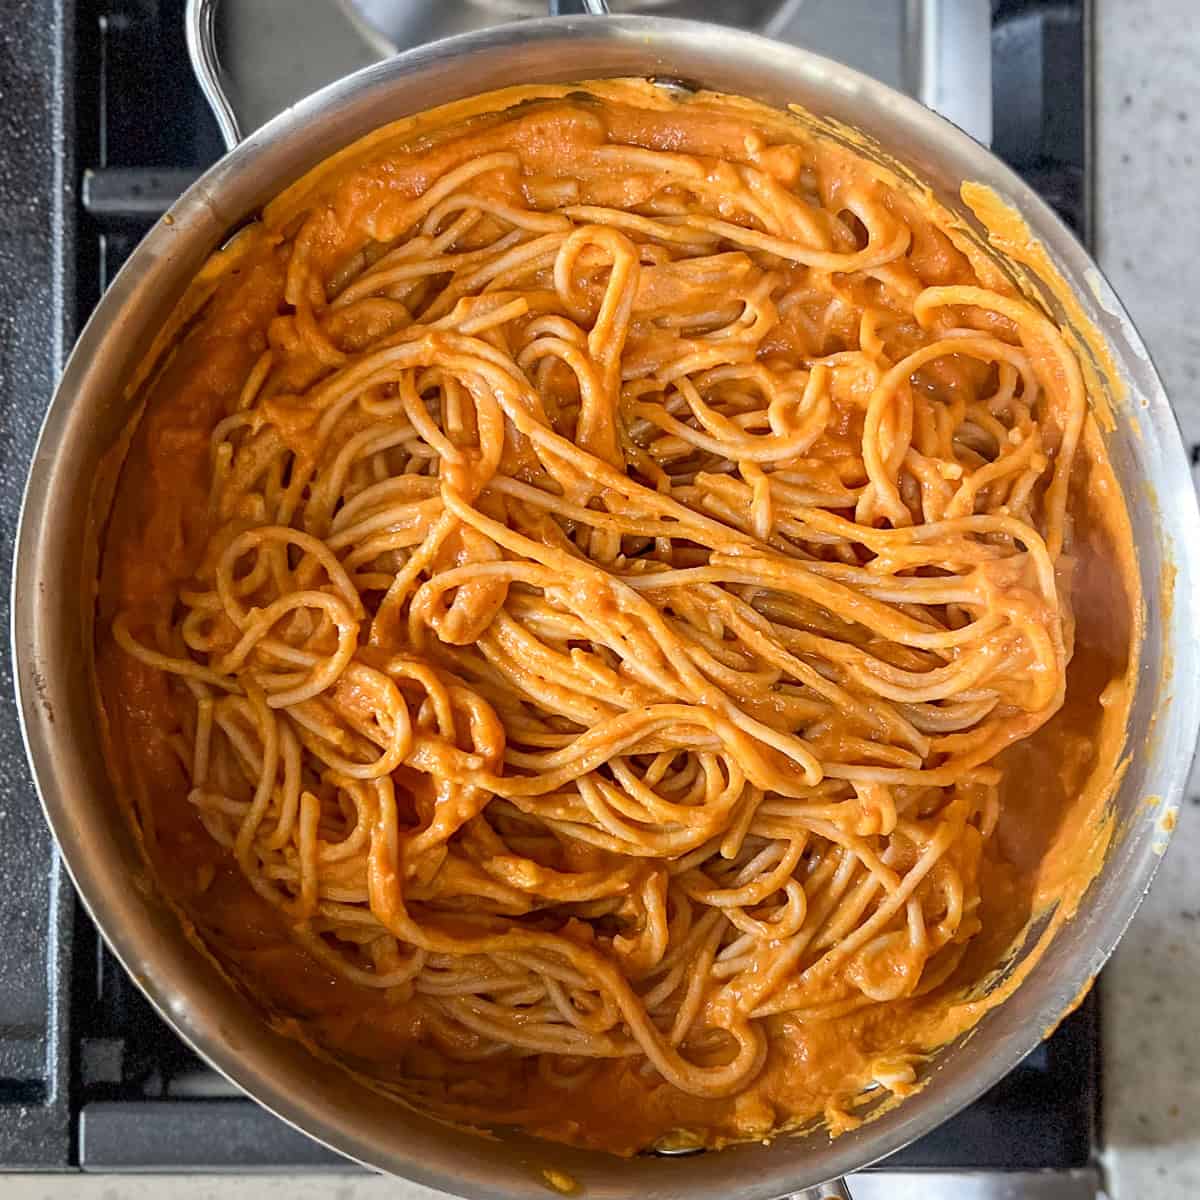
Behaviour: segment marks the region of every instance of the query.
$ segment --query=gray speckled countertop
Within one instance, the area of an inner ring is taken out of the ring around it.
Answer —
[[[1100,262],[1147,342],[1172,399],[1188,445],[1200,444],[1200,334],[1184,298],[1200,255],[1200,4],[1195,0],[1096,0],[1097,245]],[[1115,1200],[1193,1200],[1200,1195],[1200,876],[1188,851],[1200,832],[1200,774],[1194,772],[1188,803],[1153,888],[1101,980],[1104,1027],[1104,1132],[1109,1180]]]
[[[1096,217],[1098,258],[1150,347],[1174,401],[1188,445],[1200,444],[1200,329],[1182,300],[1200,251],[1200,0],[1096,0]],[[1200,834],[1200,775],[1196,773],[1177,833],[1150,895],[1101,980],[1105,1046],[1103,1094],[1105,1159],[1112,1200],[1194,1200],[1200,1196],[1200,876],[1187,849]],[[438,1194],[417,1186],[380,1178],[325,1175],[309,1178],[0,1176],[0,1195],[6,1200],[345,1200],[436,1200]],[[868,1184],[859,1190],[872,1200],[878,1193]]]

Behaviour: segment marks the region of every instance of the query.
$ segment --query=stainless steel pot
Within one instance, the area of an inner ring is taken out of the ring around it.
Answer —
[[[84,902],[118,957],[162,1014],[195,1049],[255,1099],[303,1131],[357,1160],[433,1187],[482,1200],[518,1200],[545,1193],[545,1168],[568,1173],[596,1200],[631,1196],[774,1200],[853,1171],[925,1133],[979,1095],[1021,1059],[1066,1010],[1109,955],[1154,875],[1185,780],[1200,724],[1200,588],[1188,545],[1200,527],[1191,481],[1172,413],[1144,347],[1115,296],[1080,246],[1034,192],[968,136],[911,100],[834,62],[729,29],[648,17],[558,18],[523,22],[426,46],[372,66],[302,101],[247,138],[186,192],[128,260],[80,337],[50,406],[30,474],[16,550],[13,605],[15,680],[29,754],[49,821]],[[987,184],[1023,212],[1110,346],[1128,394],[1110,398],[1117,420],[1107,444],[1130,505],[1149,617],[1129,735],[1131,760],[1115,800],[1120,834],[1080,910],[1012,998],[985,1019],[970,1038],[938,1054],[928,1087],[895,1109],[830,1143],[823,1132],[689,1158],[619,1160],[518,1137],[492,1141],[455,1131],[381,1097],[267,1028],[250,1002],[235,992],[183,936],[175,917],[156,896],[116,807],[102,757],[88,680],[91,632],[88,512],[97,464],[130,417],[123,388],[165,317],[209,254],[280,189],[356,137],[402,115],[513,82],[564,81],[611,75],[678,76],[777,105],[793,102],[866,131],[926,179],[946,205],[960,211],[959,184],[967,178]]]

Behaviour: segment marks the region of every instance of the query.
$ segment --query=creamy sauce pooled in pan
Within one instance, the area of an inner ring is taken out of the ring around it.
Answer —
[[[133,436],[109,464],[116,494],[102,544],[95,668],[112,773],[158,882],[196,937],[281,1028],[434,1114],[626,1154],[657,1145],[720,1145],[823,1119],[835,1133],[856,1124],[863,1100],[911,1093],[926,1059],[1017,986],[984,987],[1041,913],[1069,916],[1108,847],[1106,803],[1120,766],[1141,615],[1128,522],[1073,346],[927,194],[802,121],[743,99],[618,82],[497,92],[383,128],[297,182],[203,268],[145,374]]]

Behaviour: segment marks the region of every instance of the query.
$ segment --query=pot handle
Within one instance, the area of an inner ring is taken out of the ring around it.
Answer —
[[[186,46],[194,75],[214,116],[226,149],[231,150],[238,145],[245,135],[227,93],[216,45],[216,16],[219,0],[186,0],[184,17]],[[609,12],[607,0],[548,0],[548,11],[551,16],[605,15]]]
[[[193,72],[215,119],[227,151],[235,148],[243,138],[237,117],[231,105],[222,82],[220,64],[216,49],[215,20],[218,0],[187,0],[184,15],[186,45]]]
[[[790,1194],[784,1200],[853,1200],[844,1178],[838,1177],[822,1185],[804,1190],[800,1192]]]
[[[609,13],[607,0],[548,0],[549,15],[554,16],[590,15],[603,16]]]

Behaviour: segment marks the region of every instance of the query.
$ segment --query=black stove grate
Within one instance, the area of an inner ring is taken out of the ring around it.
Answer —
[[[74,126],[74,39],[64,38],[61,22],[72,18],[49,0],[11,0],[0,36],[0,75],[4,92],[0,113],[0,325],[0,545],[13,547],[24,474],[60,363],[61,348],[73,335],[77,210],[72,182],[77,178],[75,143],[66,131]],[[69,977],[75,898],[58,864],[32,788],[12,700],[0,708],[0,1165],[57,1167],[72,1161],[73,1137],[69,1103]],[[10,549],[0,553],[0,621],[9,624]],[[12,697],[12,666],[6,655],[0,664],[0,687]]]
[[[222,151],[219,137],[188,68],[182,33],[182,0],[10,0],[0,38],[0,80],[7,86],[0,121],[7,157],[0,167],[0,539],[11,546],[25,469],[64,351],[118,268],[160,213]],[[259,1169],[298,1170],[346,1167],[347,1163],[255,1106],[207,1067],[161,1021],[102,944],[74,896],[45,829],[26,767],[15,712],[0,713],[0,1169],[155,1170]],[[1087,2],[993,1],[994,144],[1086,240],[1090,232]],[[888,1161],[888,1167],[1030,1169],[1083,1167],[1094,1155],[1098,1056],[1096,1005],[1091,998],[1047,1042],[975,1105]],[[8,621],[8,559],[2,555],[0,619]],[[11,690],[11,667],[6,658],[0,685]]]

